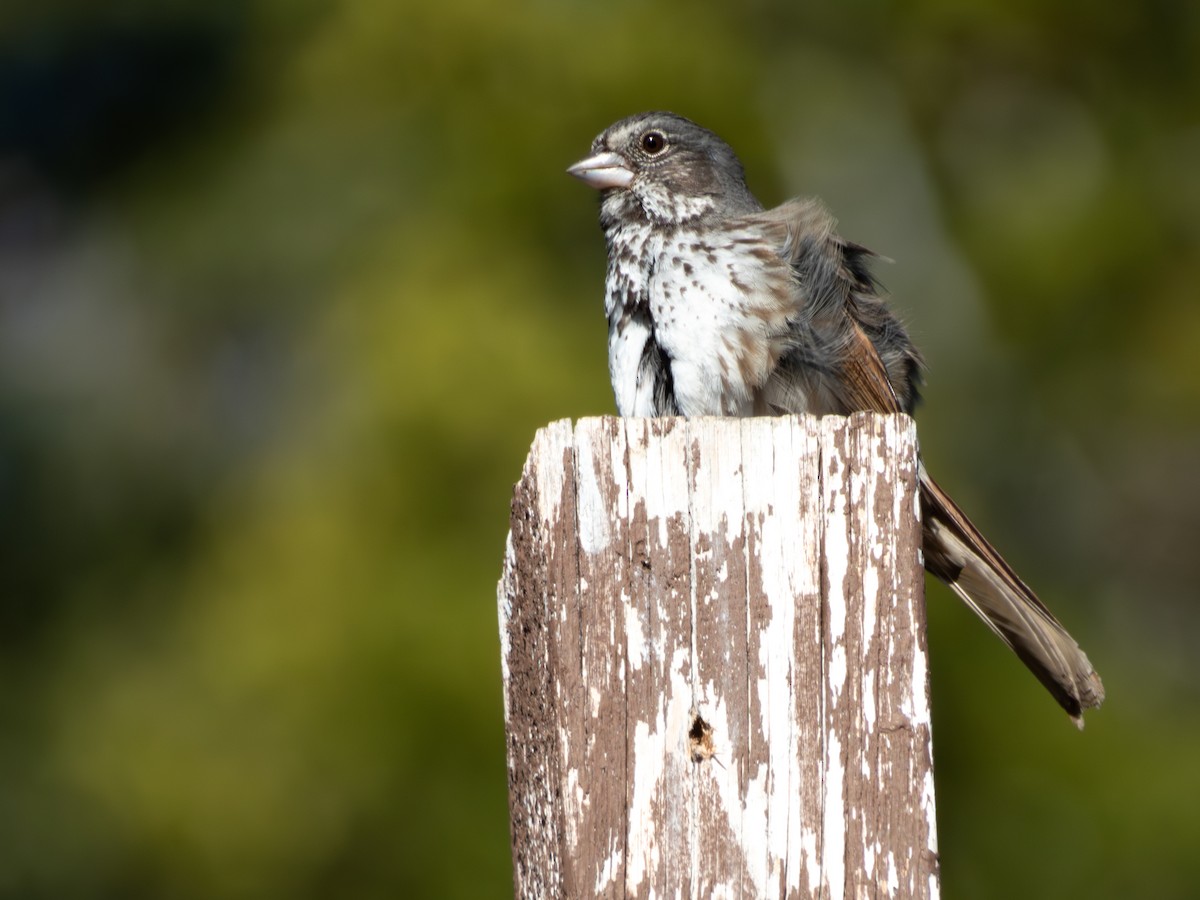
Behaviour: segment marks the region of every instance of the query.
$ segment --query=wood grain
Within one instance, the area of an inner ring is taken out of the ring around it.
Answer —
[[[511,530],[499,592],[515,887],[518,897],[933,897],[938,883],[914,430],[908,417],[861,414],[846,418],[668,419],[590,419],[555,423],[539,431],[514,494]]]

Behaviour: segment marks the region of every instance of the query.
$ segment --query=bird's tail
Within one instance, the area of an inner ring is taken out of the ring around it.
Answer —
[[[929,476],[921,466],[920,485],[924,533],[924,555],[926,568],[950,587],[1010,647],[1070,715],[1079,728],[1083,727],[1082,711],[1100,706],[1105,697],[1102,682],[1078,644],[982,535],[948,495]]]

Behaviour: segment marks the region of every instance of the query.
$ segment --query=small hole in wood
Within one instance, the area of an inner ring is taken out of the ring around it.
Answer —
[[[712,726],[697,713],[688,732],[691,758],[695,762],[699,762],[711,760],[715,753],[712,736],[713,732]]]

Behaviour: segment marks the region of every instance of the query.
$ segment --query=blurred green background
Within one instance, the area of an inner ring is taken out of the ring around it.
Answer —
[[[816,192],[838,213],[844,234],[895,260],[879,272],[931,363],[920,428],[928,464],[1078,636],[1105,678],[1110,699],[1081,736],[1013,658],[940,586],[930,588],[938,805],[944,893],[951,897],[1198,897],[1200,697],[1196,563],[1200,513],[1200,4],[1185,2],[766,3],[336,2],[132,2],[4,4],[0,9],[0,893],[4,898],[503,897],[511,892],[495,596],[512,487],[536,427],[552,419],[611,412],[602,310],[603,249],[592,193],[562,172],[614,118],[669,107],[715,129],[736,146],[764,203]]]

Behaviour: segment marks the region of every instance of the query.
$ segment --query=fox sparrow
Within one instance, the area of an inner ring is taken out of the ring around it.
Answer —
[[[922,359],[869,272],[870,251],[837,235],[834,220],[819,201],[798,198],[766,211],[746,187],[742,166],[731,148],[713,133],[671,112],[651,112],[620,120],[595,138],[590,155],[567,170],[601,192],[600,221],[609,251],[604,302],[609,325],[608,358],[618,411],[624,416],[738,416],[790,414],[911,413],[916,401]],[[1103,683],[1076,642],[921,465],[919,473],[925,567],[948,585],[1015,652],[1082,728],[1082,710],[1099,706],[1104,698]]]

